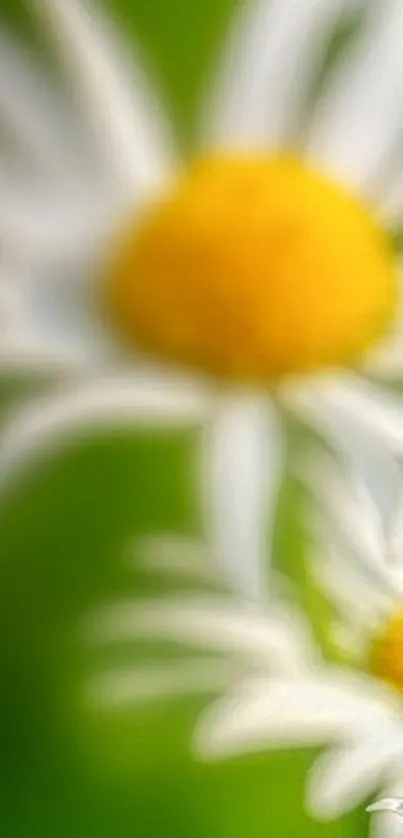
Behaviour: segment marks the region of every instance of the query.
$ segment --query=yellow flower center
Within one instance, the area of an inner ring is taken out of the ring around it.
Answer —
[[[401,612],[392,617],[373,643],[370,655],[370,665],[371,671],[379,677],[393,685],[401,692],[403,692],[403,612]]]
[[[167,358],[228,379],[259,380],[353,361],[382,334],[395,310],[396,280],[393,257],[386,238],[364,207],[348,194],[295,159],[283,157],[216,157],[197,160],[176,185],[125,231],[109,267],[108,293],[114,316],[131,342]]]

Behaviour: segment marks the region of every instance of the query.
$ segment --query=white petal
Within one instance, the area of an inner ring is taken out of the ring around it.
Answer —
[[[124,667],[116,668],[94,676],[86,686],[86,697],[94,708],[111,710],[143,703],[148,704],[150,700],[159,701],[192,693],[200,694],[222,691],[234,680],[237,674],[237,669],[233,662],[199,657],[195,659],[175,661],[144,667]]]
[[[113,348],[101,319],[94,316],[94,290],[83,278],[83,267],[79,265],[60,265],[57,258],[54,263],[46,267],[31,265],[29,271],[24,264],[9,265],[8,277],[1,276],[1,281],[5,280],[9,296],[15,298],[12,305],[9,301],[7,315],[7,328],[3,326],[0,338],[1,367],[41,370],[41,365],[56,367],[60,364],[67,369],[85,372],[91,369],[96,373],[114,358]],[[0,293],[0,311],[2,305]]]
[[[10,188],[6,191],[1,181],[2,199],[0,206],[0,236],[3,252],[7,254],[7,258],[16,258],[31,265],[40,262],[48,264],[72,263],[74,258],[81,257],[87,260],[102,252],[106,237],[109,236],[118,216],[116,207],[110,203],[107,193],[100,190],[92,194],[81,192],[68,195],[58,192],[37,195],[35,191],[27,189],[26,194],[18,194],[16,189]]]
[[[8,334],[1,333],[0,344],[7,355],[8,349],[12,355],[28,356],[30,346],[35,356],[64,356],[84,371],[91,369],[97,374],[101,370],[126,364],[125,353],[132,366],[134,355],[123,350],[103,315],[99,287],[102,227],[107,225],[108,210],[106,206],[87,218],[88,224],[83,223],[78,208],[71,207],[64,220],[54,210],[53,217],[49,206],[47,216],[36,218],[32,207],[32,218],[22,219],[18,211],[14,230],[7,229],[7,247],[4,239],[4,254],[8,264],[4,266],[5,280],[8,291],[15,299],[12,331]]]
[[[403,170],[401,164],[400,154],[395,167],[391,167],[390,177],[387,178],[387,182],[378,199],[378,207],[377,205],[378,214],[385,225],[392,228],[401,226],[403,219]]]
[[[371,825],[369,834],[370,838],[402,838],[402,827],[401,818],[394,813],[390,812],[385,813],[379,813],[371,818]]]
[[[96,614],[87,627],[90,639],[100,643],[123,640],[138,637],[152,637],[227,653],[242,661],[262,667],[272,672],[286,672],[292,675],[304,670],[317,660],[315,649],[309,630],[303,620],[288,606],[281,607],[273,603],[267,616],[243,602],[234,602],[226,598],[212,596],[207,599],[195,597],[179,598],[168,600],[152,600],[143,604],[123,601]]]
[[[402,560],[403,552],[403,486],[401,486],[400,496],[397,513],[391,529],[391,552],[393,561],[391,569],[392,578],[394,581],[396,589],[401,593],[403,590],[403,564]]]
[[[388,618],[395,604],[395,599],[392,594],[388,594],[375,584],[371,584],[365,574],[351,566],[352,560],[340,555],[332,555],[330,550],[329,559],[324,559],[322,554],[311,560],[310,565],[315,580],[330,601],[334,603],[345,624],[354,628],[361,628],[368,633],[375,630],[383,618]]]
[[[363,492],[360,480],[346,465],[337,464],[331,457],[319,457],[312,454],[307,460],[302,477],[312,495],[312,503],[308,500],[306,512],[307,525],[319,549],[326,557],[335,554],[336,563],[349,568],[359,575],[362,585],[372,590],[377,601],[385,603],[403,591],[402,563],[399,559],[403,545],[402,487],[399,465],[392,461],[384,476],[382,472],[382,460],[375,458],[373,472],[366,466],[364,473],[368,481],[372,480],[387,498],[384,515],[382,502],[377,504],[369,492]],[[365,600],[373,603],[373,597],[367,589]],[[392,497],[391,482],[396,484]],[[383,481],[384,477],[389,479],[389,486]]]
[[[283,391],[283,397],[290,408],[307,421],[336,449],[337,455],[345,461],[359,491],[361,502],[371,503],[374,517],[379,517],[383,532],[385,560],[392,568],[395,558],[393,551],[393,532],[401,498],[401,482],[398,458],[401,454],[403,439],[402,400],[387,393],[379,388],[347,373],[343,378],[335,375],[326,379],[319,378],[313,383],[289,385]]]
[[[324,548],[326,544],[326,524],[329,528],[335,544],[339,537],[349,549],[366,558],[366,563],[378,571],[384,566],[388,556],[384,530],[379,512],[369,495],[361,492],[354,473],[346,464],[337,462],[329,455],[321,454],[311,451],[298,465],[298,474],[302,479],[312,498],[312,503],[308,503],[307,518],[311,531],[318,527],[317,535],[324,535]]]
[[[403,800],[395,797],[386,797],[381,799],[367,807],[367,811],[372,812],[381,811],[389,811],[394,812],[398,814],[403,814]]]
[[[23,297],[20,284],[17,280],[12,269],[3,262],[0,271],[0,340],[2,341],[11,334],[22,333],[27,321]]]
[[[391,339],[381,346],[378,351],[375,351],[366,359],[365,368],[371,374],[382,380],[399,379],[403,378],[403,337],[401,333],[397,333],[392,335]]]
[[[399,460],[401,455],[403,438],[402,399],[376,386],[366,385],[364,381],[353,380],[334,393],[334,415],[342,429],[346,454],[349,458],[356,477],[356,484],[362,503],[362,495],[367,494],[374,507],[372,516],[376,517],[375,508],[379,511],[385,544],[385,559],[391,571],[396,563],[396,556],[393,543],[395,524],[401,501],[401,472]]]
[[[91,324],[86,322],[86,310],[80,310],[79,304],[84,294],[77,292],[77,300],[71,299],[72,291],[76,291],[75,276],[70,283],[63,286],[64,293],[60,293],[60,285],[44,294],[43,282],[35,276],[30,276],[25,269],[21,272],[17,266],[9,266],[9,270],[0,275],[0,369],[4,372],[8,371],[35,372],[58,371],[83,372],[97,363],[101,348],[95,340],[95,327],[90,329]]]
[[[395,317],[388,334],[380,344],[365,354],[363,365],[365,370],[371,375],[382,380],[398,379],[403,377],[403,282],[401,264],[399,264],[398,287],[398,300],[397,311]],[[402,190],[402,202],[403,200],[403,188]]]
[[[9,471],[13,472],[16,466],[24,463],[46,451],[55,444],[98,427],[137,426],[148,428],[155,427],[175,427],[200,426],[207,415],[210,402],[210,393],[192,381],[185,381],[179,377],[153,375],[147,369],[143,375],[140,371],[131,375],[107,377],[97,379],[82,377],[79,382],[62,388],[57,393],[33,402],[24,410],[19,410],[16,416],[12,417],[0,436],[0,465],[4,477]]]
[[[25,335],[11,335],[4,339],[0,340],[0,374],[11,375],[26,374],[42,375],[51,374],[64,375],[82,373],[84,369],[82,354],[78,352],[76,347],[57,343],[48,342],[29,332]]]
[[[212,558],[201,541],[180,535],[174,535],[170,533],[155,535],[150,535],[140,539],[137,537],[130,551],[130,563],[135,568],[142,568],[152,572],[164,574],[196,582],[212,582],[217,581],[217,568],[213,565]]]
[[[2,126],[8,133],[13,143],[12,150],[23,155],[32,164],[38,167],[41,176],[57,182],[71,181],[74,177],[78,151],[75,147],[75,140],[70,119],[44,73],[32,61],[23,46],[3,34],[0,37],[0,117]]]
[[[314,122],[309,150],[316,163],[320,163],[335,177],[339,176],[352,187],[366,190],[377,177],[381,166],[385,164],[398,135],[399,125],[397,114],[403,102],[403,90],[401,82],[403,70],[403,53],[401,47],[403,36],[403,8],[401,0],[385,0],[374,7],[372,16],[351,56],[335,75]]]
[[[46,331],[40,328],[41,322],[38,318],[37,305],[31,305],[29,278],[20,274],[13,265],[4,265],[0,273],[0,369],[1,373],[30,372],[39,373],[77,371],[83,368],[83,357],[74,341],[64,342],[58,338],[53,341]]]
[[[295,382],[283,388],[282,396],[292,408],[329,437],[343,441],[343,427],[350,433],[353,420],[362,427],[363,432],[369,432],[393,453],[400,454],[403,450],[403,400],[385,393],[385,391],[347,372],[344,376],[335,374],[327,377],[319,377],[315,380]]]
[[[229,582],[235,589],[251,599],[259,599],[264,593],[271,546],[270,539],[281,480],[283,459],[283,443],[280,424],[272,406],[266,396],[247,396],[226,397],[218,406],[217,414],[206,431],[201,454],[202,488],[206,518],[214,553]]]
[[[94,147],[101,151],[106,164],[117,178],[125,194],[129,197],[160,185],[172,169],[172,157],[166,132],[156,101],[148,87],[139,66],[129,60],[121,43],[117,41],[111,22],[105,15],[98,15],[91,3],[77,0],[35,0],[35,7],[54,30],[56,44],[60,49],[70,75],[70,79],[79,96],[84,115],[93,129]]]
[[[396,762],[402,761],[403,753],[403,739],[397,724],[391,736],[391,731],[379,729],[373,736],[361,742],[351,742],[344,747],[326,754],[317,760],[308,781],[308,805],[314,817],[319,817],[326,820],[336,818],[358,805],[381,784],[383,778]]]
[[[384,805],[385,812],[380,807],[377,811],[377,803],[372,807],[368,807],[367,811],[371,811],[372,816],[371,819],[370,833],[371,838],[401,838],[402,834],[402,823],[401,816],[403,812],[403,787],[401,779],[385,789],[386,794],[391,795],[377,802]],[[396,771],[396,776],[399,776],[400,771]]]
[[[371,731],[373,725],[384,718],[388,708],[384,707],[382,694],[377,692],[377,685],[369,679],[356,677],[335,670],[327,675],[325,669],[323,676],[319,671],[294,680],[281,680],[258,676],[248,678],[227,697],[216,702],[201,715],[196,734],[196,746],[199,752],[208,757],[220,758],[239,753],[270,748],[286,748],[316,745],[354,735],[360,730]]]
[[[304,477],[313,497],[313,502],[308,501],[306,508],[306,519],[308,530],[316,546],[318,558],[313,564],[314,571],[330,593],[343,603],[347,618],[349,609],[353,607],[352,614],[364,620],[367,625],[392,608],[403,591],[403,568],[400,558],[403,546],[403,533],[402,492],[399,475],[394,511],[386,527],[386,521],[381,519],[373,502],[368,503],[368,496],[361,492],[354,475],[347,474],[329,457],[316,457],[312,456],[307,459]],[[374,479],[380,481],[382,473],[374,474]]]
[[[231,35],[210,101],[205,104],[207,112],[205,116],[207,142],[214,147],[279,147],[287,138],[287,130],[293,128],[296,109],[311,79],[316,60],[321,57],[324,47],[324,38],[340,12],[348,4],[343,0],[259,0],[242,4],[242,12]]]

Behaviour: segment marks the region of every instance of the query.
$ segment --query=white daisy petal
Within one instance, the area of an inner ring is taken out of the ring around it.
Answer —
[[[77,155],[73,152],[74,140],[68,115],[44,73],[33,63],[23,46],[3,33],[0,37],[0,117],[3,130],[12,142],[13,151],[19,151],[32,164],[37,167],[41,175],[59,183],[69,181],[74,175],[77,163]]]
[[[216,702],[201,715],[196,731],[196,746],[199,753],[209,758],[221,758],[240,753],[271,748],[285,748],[311,746],[338,740],[353,730],[362,729],[368,731],[378,718],[384,719],[386,711],[375,685],[370,680],[336,672],[333,676],[307,674],[305,679],[300,677],[294,681],[274,679],[266,676],[253,676],[247,679],[227,696]]]
[[[279,147],[287,138],[287,130],[294,127],[291,120],[311,78],[316,58],[321,57],[324,47],[324,38],[346,4],[345,0],[297,0],[254,0],[243,5],[241,15],[231,35],[210,101],[206,105],[204,123],[207,127],[205,140],[214,147],[233,147],[256,148]]]
[[[312,451],[308,456],[304,457],[298,467],[298,474],[307,488],[312,498],[312,503],[308,503],[307,516],[309,527],[320,536],[324,535],[324,547],[326,543],[326,530],[330,528],[333,533],[334,541],[340,540],[349,545],[360,555],[365,555],[368,561],[378,572],[384,567],[388,552],[388,546],[379,510],[368,493],[361,492],[354,475],[348,467],[337,462],[329,455],[315,455]]]
[[[27,373],[41,376],[48,374],[63,375],[76,373],[83,370],[83,360],[81,354],[77,352],[73,346],[56,345],[43,341],[32,335],[27,334],[22,338],[14,337],[5,341],[0,341],[0,374],[7,375],[23,374]]]
[[[308,383],[298,382],[283,388],[282,395],[288,407],[314,427],[337,452],[353,477],[363,507],[372,508],[373,521],[366,536],[361,526],[364,543],[374,533],[374,524],[381,527],[380,534],[384,542],[384,561],[392,564],[394,558],[392,544],[393,532],[401,498],[400,486],[401,480],[398,458],[403,450],[403,403],[400,397],[392,395],[372,384],[346,373],[343,378],[335,375]],[[347,520],[351,520],[352,514],[349,510]],[[377,538],[379,548],[382,542]]]
[[[394,812],[398,814],[403,814],[403,800],[396,797],[386,797],[381,799],[367,807],[367,811],[371,812],[382,811],[389,811]]]
[[[330,751],[316,761],[308,781],[308,806],[313,816],[326,820],[336,818],[355,807],[377,788],[393,763],[402,763],[403,755],[403,739],[397,724],[389,732],[382,729],[375,731],[373,737],[362,742],[349,743],[346,747]]]
[[[402,825],[401,818],[396,813],[389,812],[376,815],[371,818],[371,824],[369,834],[370,838],[402,838]]]
[[[208,599],[193,597],[151,601],[141,604],[130,602],[121,602],[96,614],[86,627],[90,637],[96,642],[114,642],[139,637],[153,637],[228,653],[252,665],[266,668],[273,673],[277,671],[295,674],[318,661],[310,633],[304,622],[291,608],[272,605],[268,617],[243,603],[216,596]]]
[[[334,441],[345,442],[347,433],[351,433],[352,422],[356,421],[361,427],[363,432],[369,432],[394,454],[400,454],[403,450],[403,399],[394,397],[372,384],[347,373],[343,376],[334,375],[318,377],[314,380],[289,383],[282,388],[282,397],[289,406]]]
[[[387,787],[386,792],[388,796],[378,801],[366,810],[371,812],[370,838],[402,838],[403,792],[403,786],[401,780]]]
[[[370,356],[365,366],[366,369],[370,375],[375,375],[377,378],[385,380],[401,379],[403,376],[403,335],[397,334],[392,336],[391,340],[387,342],[378,351]]]
[[[217,414],[207,428],[203,444],[201,462],[204,502],[207,526],[211,528],[210,536],[214,553],[224,573],[238,591],[252,599],[259,599],[265,590],[266,572],[269,562],[270,536],[282,474],[283,442],[279,421],[267,397],[247,396],[227,397],[219,404]]]
[[[41,260],[47,264],[64,261],[68,263],[78,256],[88,258],[102,246],[116,216],[105,192],[98,190],[92,194],[80,192],[68,195],[62,192],[44,193],[33,188],[19,193],[17,183],[9,184],[7,189],[0,177],[0,188],[2,192],[2,200],[0,204],[0,240],[3,253],[7,253],[7,258],[14,257],[32,265]]]
[[[150,572],[176,577],[197,583],[213,583],[218,581],[217,567],[213,564],[212,558],[205,545],[199,540],[181,535],[175,535],[170,533],[155,535],[149,535],[143,538],[136,538],[130,553],[130,564],[136,569],[140,568]]]
[[[395,586],[398,591],[402,593],[403,587],[403,567],[402,563],[403,549],[403,486],[401,489],[397,513],[391,529],[391,551],[393,563],[390,569]]]
[[[91,369],[96,373],[118,357],[118,351],[100,313],[100,305],[94,280],[95,272],[91,254],[87,254],[83,241],[68,245],[63,255],[58,249],[46,251],[46,234],[42,251],[33,237],[32,243],[35,254],[31,252],[31,259],[24,259],[23,248],[7,254],[7,263],[0,277],[0,317],[4,292],[8,297],[7,308],[7,328],[3,323],[0,339],[2,362],[7,365],[34,367],[43,362],[47,364],[62,362],[75,369],[85,371]],[[93,230],[93,240],[97,236]]]
[[[0,270],[0,341],[2,342],[9,337],[9,335],[23,330],[26,325],[26,310],[24,306],[24,299],[22,293],[21,284],[16,278],[13,266],[6,266],[4,260]]]
[[[98,7],[82,0],[35,0],[35,7],[50,25],[69,71],[70,79],[80,98],[83,114],[92,127],[94,139],[94,147],[100,150],[110,170],[114,173],[125,196],[131,199],[161,184],[171,172],[173,160],[167,133],[156,102],[139,67],[126,54],[122,44],[118,43],[111,21],[104,15],[98,14]]]
[[[234,662],[200,657],[195,659],[172,661],[168,664],[162,662],[157,665],[142,668],[127,667],[115,668],[93,677],[86,686],[86,698],[96,709],[114,709],[134,706],[139,703],[148,704],[150,700],[159,701],[192,693],[201,694],[221,691],[229,686],[238,674],[238,669]]]
[[[29,406],[10,419],[0,436],[0,464],[3,478],[18,465],[22,465],[61,441],[100,427],[132,426],[155,427],[175,427],[200,426],[208,414],[210,403],[210,392],[192,381],[185,381],[181,377],[152,375],[149,369],[142,374],[141,370],[133,374],[89,379],[83,377],[77,382],[65,387],[55,394],[31,402]]]
[[[339,555],[332,555],[330,550],[330,554],[325,559],[322,554],[311,560],[310,565],[314,578],[331,602],[336,604],[345,626],[362,627],[367,633],[376,629],[383,617],[387,618],[396,601],[393,594],[388,595],[383,589],[370,582],[363,572],[353,568],[351,560]]]
[[[391,175],[382,194],[379,196],[377,209],[379,215],[386,226],[395,227],[400,226],[403,220],[403,171],[401,167],[401,163],[399,158],[399,163],[395,170],[392,167]]]
[[[366,353],[363,364],[364,370],[376,378],[383,380],[397,379],[402,378],[403,374],[403,281],[401,269],[401,265],[399,263],[398,302],[396,315],[387,336],[380,344]],[[403,188],[402,190],[402,202],[403,200]]]
[[[401,47],[403,36],[403,7],[400,0],[384,0],[373,8],[371,17],[350,57],[336,73],[324,98],[323,105],[319,107],[313,125],[309,149],[313,160],[324,167],[334,176],[338,176],[355,189],[361,188],[365,191],[377,177],[380,167],[396,141],[399,125],[396,115],[403,102],[403,89],[401,83],[403,68],[403,53]]]
[[[346,588],[351,584],[351,594],[358,595],[357,586],[361,586],[361,592],[371,609],[392,604],[403,591],[403,572],[400,558],[403,547],[403,500],[399,467],[396,463],[397,474],[392,474],[397,490],[391,493],[391,478],[388,486],[383,482],[382,470],[374,471],[374,480],[378,480],[378,489],[387,494],[386,513],[382,516],[383,505],[369,498],[369,493],[361,491],[360,481],[346,469],[343,474],[341,467],[329,458],[322,459],[312,455],[306,463],[304,481],[313,497],[313,501],[306,504],[306,519],[308,530],[312,535],[319,553],[334,561],[340,572],[346,576]],[[353,578],[347,579],[350,573],[356,577],[355,585]]]
[[[5,373],[32,372],[37,373],[76,372],[83,367],[83,356],[80,348],[74,340],[62,341],[57,334],[53,340],[47,329],[41,329],[41,320],[38,316],[37,304],[31,305],[30,293],[31,288],[30,277],[23,276],[16,265],[10,264],[6,267],[5,263],[0,273],[0,372]]]

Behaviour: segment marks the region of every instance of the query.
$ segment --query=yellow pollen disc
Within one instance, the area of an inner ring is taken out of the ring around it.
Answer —
[[[386,626],[378,636],[373,644],[370,657],[371,670],[379,677],[395,686],[399,691],[403,692],[403,611],[390,620]]]
[[[125,230],[108,268],[108,300],[116,320],[130,341],[163,357],[228,379],[265,380],[286,374],[352,362],[384,332],[395,310],[396,278],[393,257],[386,238],[362,205],[335,185],[307,168],[302,162],[287,157],[222,157],[203,158],[194,164],[173,188]]]

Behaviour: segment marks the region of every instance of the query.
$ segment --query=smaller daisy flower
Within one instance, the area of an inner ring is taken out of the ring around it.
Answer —
[[[380,515],[376,516],[373,507],[367,503],[352,480],[348,482],[334,458],[323,456],[310,458],[310,479],[308,487],[311,498],[307,503],[306,517],[313,544],[310,566],[316,582],[334,607],[336,617],[333,625],[334,639],[337,646],[356,657],[369,652],[371,664],[381,673],[385,664],[388,679],[399,685],[398,671],[400,656],[398,645],[400,632],[399,617],[403,593],[403,573],[399,558],[402,544],[402,516],[395,517],[391,529],[385,534]],[[300,473],[306,485],[306,469]]]
[[[325,746],[322,755],[316,758],[306,782],[306,809],[315,819],[332,820],[363,803],[380,788],[392,798],[402,794],[403,746],[403,703],[401,690],[386,671],[387,659],[382,667],[369,666],[366,656],[358,668],[324,661],[305,617],[283,599],[288,588],[283,581],[273,587],[273,596],[263,607],[252,606],[217,588],[217,575],[198,544],[163,541],[137,545],[136,566],[162,574],[169,573],[177,582],[174,595],[120,602],[99,610],[84,622],[84,642],[95,648],[118,648],[120,644],[151,640],[176,645],[178,652],[173,664],[172,655],[140,665],[109,666],[85,683],[85,703],[95,713],[108,714],[143,703],[192,693],[219,696],[206,705],[197,722],[193,740],[195,756],[204,760],[229,759],[237,755],[270,749]],[[396,815],[380,813],[381,806],[371,826],[375,838],[396,838]]]
[[[278,576],[272,580],[272,596],[258,606],[235,598],[227,590],[216,563],[199,544],[161,539],[136,544],[135,568],[170,576],[178,582],[173,594],[136,601],[121,601],[98,611],[84,626],[85,643],[103,647],[147,638],[176,644],[181,651],[172,671],[169,660],[160,662],[150,674],[135,665],[98,672],[86,686],[85,695],[92,709],[106,713],[147,700],[193,692],[218,695],[200,714],[194,735],[194,750],[198,758],[213,760],[269,749],[325,746],[322,755],[316,758],[306,781],[306,807],[315,819],[331,820],[364,803],[379,790],[394,803],[380,801],[372,810],[371,835],[375,838],[396,838],[398,799],[402,796],[403,746],[403,615],[403,576],[393,552],[400,545],[400,526],[388,555],[380,516],[374,519],[372,505],[366,506],[358,488],[345,479],[343,471],[333,457],[309,458],[311,470],[305,514],[311,540],[309,566],[314,584],[326,597],[332,609],[328,630],[332,641],[332,661],[323,657],[308,622],[291,601],[295,601],[293,584]],[[307,470],[303,467],[299,476],[306,484]],[[197,659],[201,657],[202,667],[198,670]]]
[[[316,463],[317,473],[316,491],[320,485],[321,502],[310,506],[308,516],[316,535],[317,557],[311,562],[316,583],[320,586],[335,610],[336,618],[333,624],[333,641],[337,650],[355,666],[368,672],[394,689],[397,695],[403,695],[402,643],[403,633],[402,602],[403,598],[403,578],[399,558],[402,546],[402,517],[396,520],[391,540],[386,543],[379,522],[357,496],[351,483],[347,484],[334,461],[322,459]],[[396,835],[398,828],[391,813],[400,814],[401,783],[399,779],[401,760],[398,756],[396,766],[393,761],[389,770],[385,772],[384,790],[389,795],[368,808],[372,812],[387,813],[378,817],[375,834]],[[391,733],[385,728],[385,746]]]

